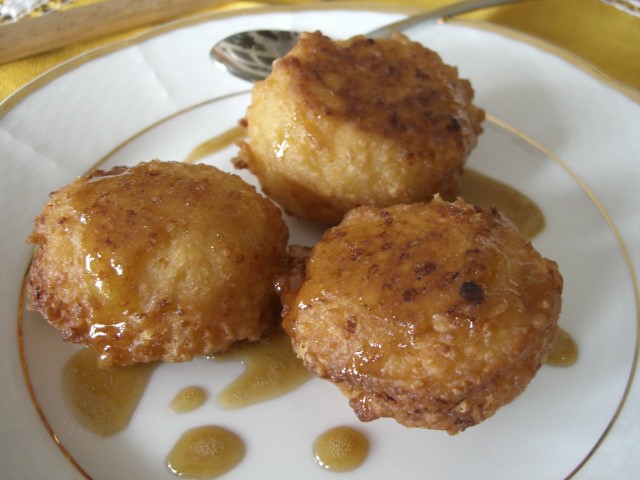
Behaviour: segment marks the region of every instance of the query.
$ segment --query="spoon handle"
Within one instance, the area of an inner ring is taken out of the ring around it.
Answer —
[[[468,0],[459,2],[437,9],[428,11],[422,14],[412,15],[407,18],[384,26],[369,32],[366,36],[370,38],[385,38],[396,32],[400,32],[415,25],[423,23],[434,23],[453,16],[507,3],[515,3],[523,0]]]

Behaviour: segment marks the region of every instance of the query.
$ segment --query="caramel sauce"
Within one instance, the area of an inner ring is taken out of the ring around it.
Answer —
[[[217,401],[220,406],[231,409],[247,406],[283,395],[297,388],[311,378],[311,374],[293,352],[289,338],[282,330],[256,342],[241,342],[226,352],[210,357],[219,361],[239,360],[243,363],[245,368],[244,372],[218,395]]]
[[[353,470],[361,465],[367,457],[369,450],[369,443],[367,438],[359,431],[347,426],[341,426],[329,430],[320,435],[316,440],[314,444],[314,457],[317,463],[322,467],[328,470],[339,472],[344,472]]]
[[[194,163],[206,156],[211,155],[229,146],[239,140],[242,139],[245,133],[244,128],[238,125],[202,143],[193,149],[185,160],[185,163]]]
[[[156,211],[153,199],[163,198],[164,210],[168,212],[180,210],[185,201],[193,201],[197,197],[185,199],[180,196],[163,195],[171,186],[171,175],[155,176],[148,168],[143,175],[156,179],[141,182],[142,176],[132,176],[129,170],[122,167],[116,167],[108,173],[93,176],[75,192],[70,202],[75,215],[66,219],[67,224],[73,223],[80,234],[77,249],[85,254],[83,264],[85,277],[82,284],[87,286],[85,294],[91,306],[92,320],[89,333],[91,343],[98,353],[99,359],[107,364],[128,364],[131,353],[129,349],[135,342],[134,337],[140,332],[150,329],[153,316],[146,316],[147,305],[153,303],[138,292],[151,291],[151,279],[146,278],[147,268],[154,260],[156,252],[166,251],[173,239],[170,228],[155,218]],[[152,357],[157,355],[150,343],[148,355]],[[145,193],[134,196],[131,192],[136,188]],[[120,221],[127,221],[127,228],[121,228]],[[121,195],[111,194],[121,190]]]
[[[545,363],[554,366],[567,367],[576,363],[578,356],[578,348],[574,339],[563,329],[559,329],[557,337],[554,343]]]
[[[544,215],[537,205],[525,195],[512,187],[499,181],[471,169],[466,168],[461,178],[459,188],[459,196],[468,202],[483,207],[494,206],[504,213],[517,227],[524,236],[530,239],[534,237],[544,229],[545,223]]]
[[[88,429],[101,435],[112,435],[126,428],[141,397],[155,365],[151,364],[103,369],[98,368],[94,352],[90,349],[84,349],[70,359],[64,367],[63,384],[65,396],[76,419]],[[245,367],[244,373],[219,394],[217,401],[223,408],[239,408],[284,395],[306,382],[311,376],[291,348],[290,341],[284,332],[280,331],[272,336],[256,342],[243,342],[225,352],[211,357],[217,361],[241,361]],[[242,461],[246,450],[243,440],[235,433],[219,426],[201,426],[187,431],[178,440],[167,457],[167,466],[175,475],[202,478],[213,478],[227,473]],[[467,201],[484,207],[495,206],[506,214],[526,237],[532,238],[544,228],[544,215],[533,201],[512,187],[473,170],[466,169],[460,184],[459,195]],[[369,452],[369,441],[362,433],[350,427],[342,426],[325,431],[314,441],[313,451],[316,462],[323,468],[337,472],[354,470],[364,462]],[[244,136],[244,128],[237,126],[195,147],[186,159],[185,163],[194,163],[229,146]],[[105,281],[104,271],[113,271],[112,275],[122,275],[112,257],[99,255],[86,259],[87,274],[95,276],[95,288],[108,297],[122,293],[112,291],[113,283]],[[557,366],[570,366],[577,360],[578,350],[574,341],[564,330],[560,330],[546,363]],[[172,412],[189,412],[199,407],[206,401],[207,393],[202,387],[192,386],[179,391],[168,406]],[[105,326],[105,328],[119,328],[117,324]]]
[[[64,367],[62,381],[64,394],[72,413],[78,422],[94,433],[105,436],[112,435],[126,428],[143,394],[155,364],[142,364],[130,367],[115,367],[103,369],[98,367],[95,353],[90,347],[80,351],[70,358]]]
[[[179,476],[202,478],[214,478],[224,474],[231,470],[241,462],[245,454],[245,445],[242,439],[235,433],[222,427],[216,426],[201,426],[186,431],[178,440],[167,457],[167,466],[175,474]]]
[[[172,413],[183,413],[192,411],[200,407],[207,399],[207,393],[203,388],[196,386],[190,386],[184,388],[177,393],[170,403],[169,408]]]

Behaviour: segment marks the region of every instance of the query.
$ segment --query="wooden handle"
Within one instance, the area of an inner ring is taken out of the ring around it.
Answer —
[[[100,36],[171,19],[184,14],[225,2],[218,0],[107,0],[100,2],[56,12],[33,18],[29,18],[0,26],[0,64],[44,52],[76,42],[86,40]]]

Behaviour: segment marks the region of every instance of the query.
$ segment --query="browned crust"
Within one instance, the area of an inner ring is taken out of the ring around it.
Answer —
[[[35,222],[35,229],[28,241],[36,245],[26,290],[30,307],[40,313],[60,331],[63,339],[92,346],[97,352],[102,366],[121,365],[157,360],[182,361],[219,350],[240,339],[257,339],[275,321],[278,302],[272,289],[273,279],[285,266],[288,231],[276,206],[239,178],[209,166],[153,161],[129,168],[119,167],[82,177],[53,193]]]
[[[457,69],[443,63],[438,54],[399,34],[390,39],[373,40],[358,36],[342,41],[334,41],[318,32],[304,34],[297,46],[287,55],[275,63],[272,76],[255,85],[246,121],[249,140],[240,143],[240,150],[234,162],[237,167],[248,167],[259,179],[264,191],[292,215],[336,224],[349,209],[362,205],[382,206],[428,200],[436,193],[454,197],[465,161],[477,143],[477,136],[482,132],[483,110],[473,105],[473,90],[469,81],[459,78]]]
[[[327,231],[310,255],[300,291],[282,296],[286,306],[283,322],[297,352],[312,371],[338,385],[361,421],[390,416],[406,426],[442,429],[454,434],[487,418],[522,392],[536,373],[555,339],[561,303],[562,279],[554,262],[541,256],[496,209],[482,209],[457,201],[452,204],[436,198],[429,204],[400,205],[382,209],[364,207],[351,211],[340,225]]]

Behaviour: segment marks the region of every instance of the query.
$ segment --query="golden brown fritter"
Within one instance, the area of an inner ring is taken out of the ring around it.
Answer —
[[[299,267],[281,282],[284,326],[291,337],[294,348],[312,372],[337,384],[360,419],[366,422],[381,417],[392,417],[405,426],[447,430],[452,435],[480,422],[521,393],[537,371],[555,339],[561,302],[562,279],[554,262],[543,257],[519,234],[509,220],[495,209],[479,209],[460,200],[450,204],[437,197],[430,203],[394,206],[382,209],[368,206],[351,210],[339,225],[328,230],[310,254],[301,281]]]
[[[360,205],[385,206],[429,200],[436,192],[448,196],[455,193],[464,162],[476,144],[485,112],[472,104],[473,92],[470,82],[458,78],[457,69],[443,63],[437,54],[399,34],[390,39],[373,40],[360,36],[343,41],[333,41],[319,32],[303,35],[298,45],[283,58],[275,62],[272,74],[265,80],[255,84],[246,117],[247,141],[240,143],[240,151],[234,162],[237,167],[248,167],[259,179],[264,191],[292,215],[328,223],[338,223],[346,211]]]
[[[92,346],[97,351],[100,366],[123,365],[157,360],[186,361],[195,356],[219,351],[239,339],[257,340],[274,321],[273,311],[280,306],[272,287],[274,278],[285,266],[288,231],[278,208],[238,177],[221,171],[211,166],[154,161],[129,168],[116,167],[109,171],[97,171],[53,193],[35,222],[35,229],[29,239],[36,247],[28,278],[27,293],[31,308],[39,312],[60,331],[65,340]]]

